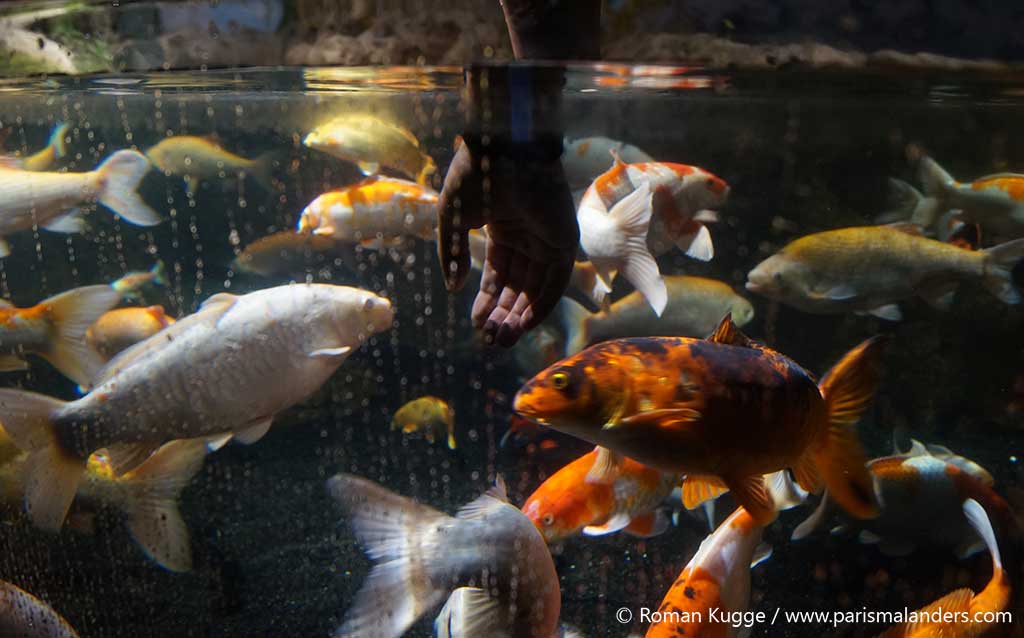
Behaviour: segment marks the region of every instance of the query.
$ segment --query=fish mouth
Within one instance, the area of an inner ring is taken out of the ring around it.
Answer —
[[[544,423],[537,408],[529,401],[530,389],[527,387],[517,393],[513,402],[513,410],[519,415],[540,423]]]
[[[762,292],[765,288],[763,285],[753,281],[747,281],[745,284],[745,289],[751,292],[758,293]]]
[[[370,317],[370,324],[375,332],[382,332],[391,328],[393,324],[395,311],[389,300],[381,297],[377,297],[372,299],[368,299],[366,303],[366,310]]]

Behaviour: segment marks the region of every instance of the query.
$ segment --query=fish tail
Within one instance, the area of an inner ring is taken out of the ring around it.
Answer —
[[[182,490],[201,469],[207,453],[207,440],[199,438],[173,441],[164,445],[134,469],[117,479],[127,494],[122,507],[127,517],[130,533],[148,557],[161,566],[173,572],[188,572],[192,566],[189,532],[178,508],[177,500]]]
[[[910,184],[902,180],[891,178],[888,180],[889,188],[888,198],[891,208],[875,218],[877,223],[909,222],[933,231],[938,230],[935,226],[938,221],[941,205],[939,199],[933,196],[926,197]]]
[[[64,450],[57,440],[52,415],[65,404],[57,399],[36,393],[10,389],[0,389],[0,421],[17,446],[30,454],[28,462],[29,471],[25,488],[25,500],[28,516],[36,526],[44,530],[55,532],[59,531],[79,485],[85,468],[85,463]]]
[[[823,526],[832,512],[832,509],[829,505],[828,492],[824,492],[820,501],[814,512],[798,525],[793,531],[790,538],[794,541],[802,540]]]
[[[1021,295],[1020,291],[1013,281],[1012,273],[1013,267],[1024,258],[1024,239],[1017,239],[983,250],[985,258],[983,269],[983,283],[988,290],[1006,304],[1014,305],[1021,302]]]
[[[119,150],[109,157],[96,169],[102,185],[98,201],[132,224],[143,226],[158,225],[162,220],[158,214],[144,202],[136,191],[142,179],[150,169],[149,160],[139,152],[132,150]]]
[[[47,309],[52,325],[52,330],[48,351],[38,353],[49,361],[63,374],[83,387],[87,387],[104,364],[103,358],[86,344],[86,331],[104,313],[117,305],[121,297],[121,293],[106,285],[95,285],[73,289],[44,300],[38,305]]]
[[[565,356],[570,356],[584,349],[588,344],[590,336],[590,319],[591,315],[583,306],[564,296],[559,302],[559,315],[566,334],[566,349]]]
[[[150,271],[154,276],[153,281],[156,285],[163,286],[167,286],[168,282],[166,272],[166,268],[165,264],[162,260],[158,260],[151,269]]]
[[[820,440],[811,451],[813,464],[836,502],[852,515],[863,519],[877,516],[878,508],[871,478],[866,468],[866,457],[857,437],[855,425],[868,406],[875,392],[881,374],[881,360],[888,340],[880,335],[863,342],[847,353],[821,380],[819,388],[825,402],[827,413],[827,423]]]
[[[957,181],[933,159],[926,155],[920,158],[918,166],[919,178],[924,187],[925,194],[935,198],[941,202],[947,199],[957,185]]]
[[[619,234],[615,242],[623,247],[623,253],[620,257],[622,275],[645,297],[659,317],[667,304],[667,288],[654,258],[649,251],[647,245],[647,238],[652,212],[652,197],[649,184],[645,181],[641,186],[614,205],[608,214],[613,223],[613,232]]]
[[[437,166],[431,156],[424,154],[423,157],[423,165],[416,177],[416,182],[421,185],[429,187],[428,178],[437,171]]]
[[[278,157],[278,153],[274,151],[270,151],[259,156],[253,160],[249,168],[253,179],[265,190],[269,192],[274,192],[275,188],[275,180],[274,175],[277,164]]]
[[[66,123],[58,123],[51,133],[48,142],[48,147],[52,149],[53,155],[55,159],[61,159],[67,155],[66,140],[69,125]]]
[[[424,573],[426,566],[447,559],[442,555],[447,548],[435,538],[435,528],[451,517],[394,493],[368,480],[348,474],[338,474],[327,481],[328,492],[347,512],[353,532],[372,560],[376,563],[346,614],[344,623],[331,634],[335,638],[352,638],[370,636],[399,637],[421,616],[441,603],[449,592],[430,582],[429,574]]]

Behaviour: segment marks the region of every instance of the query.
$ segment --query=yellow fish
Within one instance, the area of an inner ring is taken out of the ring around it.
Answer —
[[[174,323],[174,319],[166,315],[162,306],[155,305],[148,307],[133,307],[121,308],[109,311],[100,316],[87,330],[85,336],[86,343],[107,362],[117,354],[135,344],[146,339]]]
[[[371,115],[361,114],[346,114],[334,118],[320,125],[307,135],[303,141],[304,145],[344,160],[356,163],[366,176],[376,174],[381,166],[397,170],[415,179],[420,184],[426,184],[426,179],[438,169],[433,159],[421,150],[420,144],[413,133],[393,123]]]
[[[189,194],[195,194],[201,180],[215,180],[227,176],[238,176],[251,175],[265,190],[273,191],[273,153],[266,153],[254,159],[250,159],[231,153],[207,138],[195,136],[175,136],[163,140],[146,151],[146,156],[153,164],[167,175],[176,175],[184,178]]]
[[[454,412],[446,402],[434,396],[425,396],[408,402],[399,409],[394,415],[391,426],[391,431],[400,429],[407,434],[417,432],[423,432],[425,437],[430,443],[434,443],[436,437],[447,435],[447,446],[453,450],[457,448],[454,433]]]
[[[240,272],[264,276],[302,272],[309,266],[320,264],[330,264],[334,257],[340,255],[346,245],[329,236],[286,231],[282,231],[258,239],[247,246],[235,259],[232,264],[233,268]]]
[[[52,167],[57,160],[63,158],[66,154],[66,139],[69,126],[63,123],[57,125],[52,131],[47,144],[44,148],[17,163],[20,168],[31,171],[45,171]]]

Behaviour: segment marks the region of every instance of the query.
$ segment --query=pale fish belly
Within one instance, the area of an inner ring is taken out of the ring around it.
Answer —
[[[26,171],[0,170],[0,236],[27,229],[35,225],[43,225],[79,204],[94,199],[99,191],[95,173],[34,173]]]

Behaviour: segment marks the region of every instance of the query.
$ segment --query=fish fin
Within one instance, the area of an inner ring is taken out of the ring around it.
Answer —
[[[437,166],[432,157],[424,153],[422,156],[424,163],[418,174],[415,176],[417,184],[424,186],[429,186],[429,177],[437,171]]]
[[[341,346],[343,347],[317,349],[306,355],[312,358],[321,357],[331,358],[348,356],[352,349],[350,346]]]
[[[234,435],[232,433],[229,433],[218,436],[212,437],[206,439],[206,445],[208,452],[214,452],[219,450],[224,447],[227,443],[231,441]]]
[[[275,151],[270,151],[259,156],[252,161],[248,168],[250,173],[253,178],[262,188],[268,192],[274,192],[275,188],[275,184],[274,173],[277,161],[278,153]]]
[[[374,176],[378,174],[380,170],[380,164],[376,162],[357,161],[357,166],[364,176]]]
[[[233,306],[238,300],[237,296],[229,293],[221,292],[213,295],[205,300],[199,307],[199,311],[214,311],[225,312]]]
[[[773,554],[773,547],[767,543],[763,542],[756,545],[750,564],[750,568],[753,568],[765,562],[771,558]]]
[[[472,587],[460,587],[453,591],[435,620],[434,625],[436,638],[473,638],[484,636],[498,638],[510,638],[511,634],[507,625],[502,619],[501,607],[497,599],[493,598],[483,589]]]
[[[796,541],[801,540],[809,536],[818,529],[821,528],[830,512],[828,496],[826,491],[823,495],[814,511],[810,515],[794,528],[790,538],[791,540]]]
[[[38,305],[47,308],[53,327],[48,351],[38,353],[49,361],[66,376],[81,386],[88,387],[105,364],[102,357],[87,345],[85,337],[87,329],[104,313],[115,306],[120,300],[120,294],[106,285],[95,285],[73,289],[46,299]]]
[[[114,153],[96,169],[103,184],[98,201],[128,222],[140,226],[150,226],[159,224],[164,220],[145,203],[136,191],[142,179],[150,169],[149,160],[139,152],[132,150],[121,150]]]
[[[666,428],[678,428],[700,420],[702,416],[702,412],[690,408],[682,407],[680,408],[669,408],[650,410],[626,417],[619,420],[619,425],[633,425],[656,422],[659,427]]]
[[[447,447],[451,450],[457,450],[457,444],[456,439],[453,432],[447,432]]]
[[[713,223],[717,223],[721,221],[719,213],[716,211],[708,209],[704,209],[697,211],[693,218],[694,220],[703,224]]]
[[[881,371],[881,362],[887,342],[885,337],[877,336],[863,342],[843,356],[837,364],[824,375],[819,384],[820,391],[825,400],[828,421],[817,444],[812,444],[816,468],[833,497],[847,512],[858,518],[872,518],[878,515],[878,505],[870,475],[866,468],[866,457],[857,437],[855,425],[869,405],[878,383]]]
[[[973,591],[967,588],[963,588],[954,591],[933,602],[917,611],[914,617],[917,620],[896,624],[878,637],[881,638],[900,638],[916,636],[939,636],[948,635],[948,624],[932,622],[931,618],[940,618],[951,617],[946,614],[962,614],[967,618],[971,607],[971,601],[974,595]]]
[[[158,260],[150,270],[153,275],[153,283],[157,285],[164,286],[168,285],[165,263],[161,260]]]
[[[562,325],[566,335],[566,345],[565,356],[570,356],[582,350],[587,346],[589,339],[589,321],[591,314],[578,303],[564,296],[559,302],[558,310]]]
[[[729,490],[724,481],[719,477],[711,475],[687,475],[682,481],[682,502],[686,509],[694,509],[708,501],[714,500]]]
[[[27,370],[30,366],[28,362],[14,354],[4,354],[0,356],[0,372],[18,371]]]
[[[599,536],[614,533],[624,529],[631,523],[631,517],[625,513],[617,513],[602,524],[598,525],[591,525],[584,527],[583,534],[589,536]]]
[[[442,559],[449,548],[438,543],[434,531],[437,527],[454,521],[449,516],[396,494],[368,480],[348,474],[338,474],[327,481],[328,492],[345,510],[355,536],[375,564],[348,611],[342,624],[332,634],[334,638],[390,638],[401,636],[422,614],[440,604],[447,594],[446,583],[432,584],[423,566]]]
[[[667,304],[667,287],[660,273],[656,262],[647,247],[647,237],[652,211],[650,185],[645,181],[641,186],[614,205],[608,214],[613,223],[614,232],[621,234],[621,240],[625,254],[621,255],[621,271],[624,277],[645,297],[659,318]]]
[[[766,487],[778,511],[784,511],[802,505],[806,500],[808,493],[800,488],[791,478],[786,469],[765,475]]]
[[[108,445],[106,449],[108,459],[114,476],[120,476],[141,465],[159,448],[161,444],[143,443],[126,443]]]
[[[874,223],[879,224],[888,224],[901,221],[912,221],[917,207],[924,197],[917,189],[907,182],[894,178],[889,178],[886,199],[886,205],[890,208],[874,218]],[[920,224],[925,227],[931,224]]]
[[[880,536],[868,530],[861,530],[858,535],[858,542],[864,545],[874,545],[880,543],[882,539]]]
[[[714,248],[711,236],[707,227],[702,224],[697,224],[698,227],[694,233],[680,237],[675,243],[687,256],[697,260],[706,262],[712,260],[714,256]]]
[[[815,464],[816,462],[814,454],[810,451],[806,451],[792,468],[796,481],[800,488],[810,493],[815,493],[819,491],[821,486],[822,481]]]
[[[1017,304],[1021,302],[1021,295],[1012,278],[1012,269],[1024,256],[1024,239],[1016,239],[981,251],[985,254],[983,282],[986,288],[994,295],[1007,304]]]
[[[890,321],[899,321],[903,318],[901,310],[897,304],[887,304],[866,311],[866,314],[882,319]]]
[[[728,345],[740,347],[752,347],[755,342],[740,330],[732,320],[732,313],[728,312],[720,322],[714,333],[707,338],[708,341]]]
[[[994,578],[997,571],[1001,572],[1003,568],[997,540],[989,518],[984,508],[975,499],[966,499],[963,504],[964,513],[970,525],[979,535],[990,552],[993,568]]]
[[[625,461],[625,457],[604,447],[599,446],[595,448],[596,454],[594,462],[587,474],[584,481],[589,484],[608,485],[612,484],[621,474],[623,466]]]
[[[273,421],[273,414],[271,416],[260,420],[252,424],[248,425],[242,429],[234,432],[234,439],[243,444],[247,445],[252,444],[258,441],[268,433]]]
[[[0,237],[0,258],[8,257],[11,253],[11,249],[9,244],[4,238]]]
[[[924,187],[924,191],[926,195],[933,196],[941,200],[948,198],[949,194],[956,188],[957,184],[955,180],[933,159],[927,156],[922,156],[919,161],[918,166],[919,179]]]
[[[940,311],[946,311],[951,308],[954,300],[957,287],[956,284],[942,284],[944,285],[928,287],[924,290],[919,291],[920,297],[931,307]]]
[[[702,509],[705,516],[709,531],[713,532],[717,526],[716,525],[716,500],[706,500],[702,505]]]
[[[911,441],[911,448],[905,453],[903,455],[912,457],[921,456],[931,456],[932,454],[928,447],[921,442],[912,438]]]
[[[168,442],[140,465],[120,479],[128,493],[128,498],[123,506],[128,519],[129,530],[146,555],[159,565],[173,572],[191,571],[192,561],[188,528],[179,511],[177,501],[181,492],[202,468],[207,452],[207,442],[203,439],[187,439]]]
[[[198,193],[201,183],[200,179],[197,176],[187,175],[182,178],[185,185],[186,193],[187,197],[191,199]]]
[[[82,211],[76,208],[71,210],[59,217],[52,219],[42,227],[47,230],[53,232],[69,234],[75,234],[80,233],[87,229],[87,225],[82,216]]]
[[[808,295],[816,299],[824,299],[834,301],[840,301],[855,298],[858,294],[856,290],[849,284],[837,284],[836,286],[820,292],[814,291]]]
[[[648,538],[657,536],[665,532],[670,526],[670,520],[663,510],[659,510],[661,509],[634,517],[624,529],[624,532],[632,536],[643,538]]]
[[[777,512],[771,497],[766,488],[764,479],[762,475],[753,475],[740,477],[724,477],[725,482],[732,494],[738,505],[744,507],[757,525],[765,526],[775,520]]]
[[[508,501],[503,479],[502,478],[500,487],[496,486],[491,488],[476,499],[461,507],[456,514],[456,518],[463,520],[475,520],[483,518],[501,507],[508,505]]]
[[[974,251],[979,249],[981,245],[981,228],[979,224],[975,223],[968,223],[957,220],[950,220],[952,226],[949,235],[945,238],[945,242],[965,249]]]
[[[965,560],[977,554],[986,548],[984,542],[976,540],[966,540],[957,545],[957,546],[954,550],[955,556],[960,560]]]

